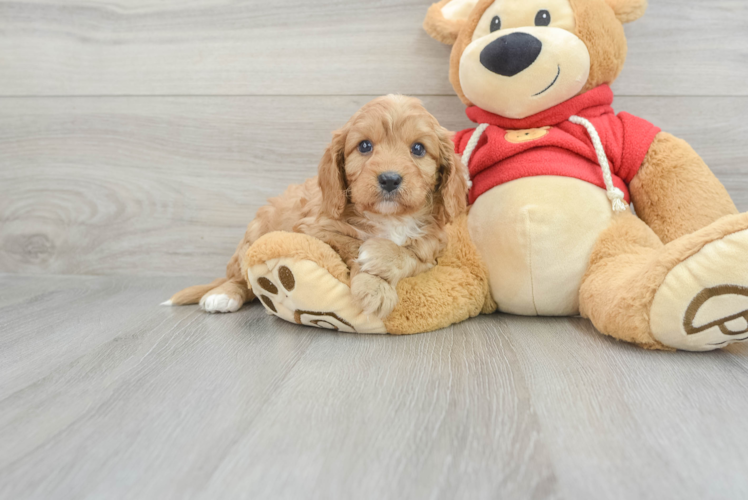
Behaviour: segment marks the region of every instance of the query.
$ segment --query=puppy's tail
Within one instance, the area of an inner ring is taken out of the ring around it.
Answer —
[[[193,304],[197,304],[203,296],[213,289],[227,282],[229,278],[218,278],[211,283],[206,285],[198,285],[186,288],[176,293],[167,301],[161,304],[165,306],[177,306]]]

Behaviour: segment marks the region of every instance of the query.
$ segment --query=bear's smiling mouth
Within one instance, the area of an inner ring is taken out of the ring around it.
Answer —
[[[532,97],[535,97],[540,95],[544,93],[554,86],[560,76],[560,65],[558,65],[558,71],[556,76],[551,84],[539,93],[533,95]]]

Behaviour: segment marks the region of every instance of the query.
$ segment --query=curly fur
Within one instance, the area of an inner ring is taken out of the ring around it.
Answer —
[[[259,209],[227,267],[227,279],[218,282],[219,288],[196,287],[178,293],[171,299],[174,305],[206,301],[211,295],[225,294],[233,301],[231,310],[254,297],[246,281],[248,249],[262,236],[273,231],[297,232],[318,238],[334,249],[350,269],[350,280],[354,296],[362,303],[366,312],[386,318],[397,302],[396,286],[401,279],[418,274],[434,266],[438,255],[446,245],[445,226],[465,211],[467,186],[462,164],[455,154],[449,132],[413,98],[391,95],[375,99],[357,112],[344,127],[336,131],[320,162],[317,176],[300,185],[291,185],[282,196],[270,199],[268,205]],[[378,182],[378,176],[385,172],[397,172],[403,179],[401,187],[391,195],[384,194]],[[427,155],[421,159],[409,153],[414,142],[425,144]],[[364,156],[356,148],[365,139],[375,144],[373,152]],[[359,273],[368,275],[357,279]]]

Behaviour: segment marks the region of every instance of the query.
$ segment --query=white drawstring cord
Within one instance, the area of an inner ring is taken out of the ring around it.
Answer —
[[[625,193],[614,185],[608,160],[598,133],[593,124],[587,119],[577,116],[570,116],[569,121],[584,127],[588,133],[591,139],[598,158],[607,192],[607,195],[612,204],[613,212],[623,212],[629,209],[625,199]]]
[[[628,210],[624,192],[614,185],[609,163],[604,149],[598,133],[593,124],[587,119],[577,116],[570,116],[569,121],[584,127],[588,133],[592,141],[602,172],[603,178],[606,188],[607,196],[611,202],[613,211],[616,212],[623,212]],[[480,124],[475,130],[468,143],[462,156],[462,160],[465,167],[469,169],[469,162],[474,151],[481,137],[490,124]],[[469,178],[469,171],[468,172],[468,186],[472,188],[472,183]]]
[[[467,178],[468,188],[472,188],[472,182],[470,178],[469,167],[469,162],[472,155],[481,137],[487,128],[488,128],[489,124],[480,124],[475,130],[470,139],[462,155],[462,161],[467,170],[466,174]]]

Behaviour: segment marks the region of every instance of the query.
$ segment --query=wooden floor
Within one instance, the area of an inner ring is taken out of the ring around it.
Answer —
[[[30,277],[4,275],[0,285],[0,498],[111,498],[394,499],[417,498],[464,499],[581,499],[748,498],[748,431],[748,344],[706,354],[646,352],[598,335],[586,320],[486,316],[436,333],[404,337],[341,335],[292,325],[270,316],[256,303],[233,315],[208,315],[191,308],[159,308],[153,305],[176,288],[195,282],[195,278]]]
[[[352,499],[748,499],[748,344],[706,354],[648,352],[602,337],[585,320],[484,316],[436,333],[406,337],[342,335],[295,326],[267,316],[256,303],[233,315],[209,316],[191,308],[164,308],[157,305],[181,287],[219,276],[255,210],[288,184],[312,176],[331,134],[361,105],[381,93],[418,95],[443,124],[454,131],[470,125],[447,80],[449,49],[430,39],[419,26],[431,0],[0,0],[0,499]],[[615,87],[615,109],[637,114],[690,142],[725,184],[741,210],[748,211],[748,3],[743,0],[652,0],[646,18],[627,26],[630,57]]]

